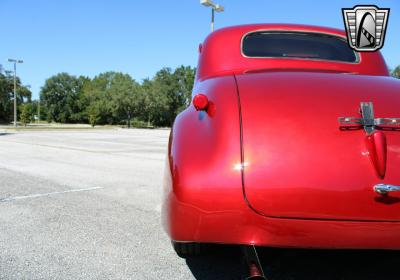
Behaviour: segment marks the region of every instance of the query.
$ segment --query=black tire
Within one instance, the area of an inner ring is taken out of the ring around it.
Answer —
[[[200,256],[204,251],[204,244],[200,243],[184,242],[180,242],[172,241],[172,244],[175,251],[179,257],[184,258]]]

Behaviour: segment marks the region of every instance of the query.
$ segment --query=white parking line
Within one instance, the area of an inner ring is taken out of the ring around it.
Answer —
[[[53,195],[57,194],[61,194],[75,192],[89,191],[98,189],[102,189],[104,187],[93,187],[91,188],[75,189],[63,191],[46,193],[39,194],[35,194],[23,196],[18,196],[1,199],[0,198],[0,202],[6,202],[10,201],[26,199],[31,198],[35,198],[40,197]]]

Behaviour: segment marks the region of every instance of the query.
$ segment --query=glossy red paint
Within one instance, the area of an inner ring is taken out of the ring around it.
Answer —
[[[400,249],[400,193],[391,193],[384,196],[373,192],[374,185],[380,183],[400,185],[400,132],[392,130],[374,133],[366,143],[366,133],[363,129],[343,131],[339,129],[338,117],[359,114],[360,102],[373,102],[376,117],[400,117],[400,82],[390,77],[381,53],[360,53],[360,62],[355,64],[287,58],[283,59],[247,58],[241,55],[241,38],[249,32],[263,30],[283,30],[319,32],[345,37],[342,31],[327,28],[298,25],[247,25],[219,30],[210,35],[202,45],[193,96],[200,93],[206,95],[210,105],[207,111],[197,111],[192,104],[176,118],[170,137],[164,185],[163,224],[171,239],[176,241],[209,242],[284,247],[323,248],[367,248]]]
[[[369,52],[359,53],[360,57],[360,63],[345,63],[304,59],[295,59],[287,58],[283,59],[259,58],[252,58],[244,57],[241,52],[241,42],[243,37],[248,33],[258,31],[300,31],[321,33],[339,36],[346,40],[345,32],[341,30],[330,28],[301,25],[279,24],[255,24],[231,27],[218,30],[209,35],[202,45],[202,50],[199,59],[197,71],[197,80],[203,80],[211,77],[238,74],[242,74],[251,71],[301,70],[304,71],[316,70],[330,72],[342,72],[369,75],[385,76],[389,75],[386,64],[380,52]]]
[[[357,114],[362,101],[374,102],[376,117],[384,117],[400,115],[400,99],[398,95],[400,91],[400,83],[392,78],[358,75],[299,72],[270,72],[264,73],[237,75],[241,103],[244,159],[247,166],[244,171],[244,186],[246,199],[254,210],[263,215],[277,217],[340,220],[377,221],[400,221],[399,203],[389,205],[376,200],[377,195],[373,189],[374,185],[380,183],[400,185],[400,131],[386,131],[389,149],[386,175],[384,180],[377,176],[365,144],[366,133],[363,129],[352,131],[343,131],[339,129],[338,117]],[[392,193],[391,196],[400,199],[400,193]],[[375,158],[383,152],[377,152]]]
[[[366,137],[366,144],[369,157],[379,177],[382,179],[385,177],[386,170],[387,152],[387,143],[385,134],[381,131],[376,131]]]

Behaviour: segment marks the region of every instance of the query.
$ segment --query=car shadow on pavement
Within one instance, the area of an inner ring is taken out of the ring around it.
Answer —
[[[264,272],[268,280],[349,280],[371,280],[375,279],[384,280],[400,279],[400,251],[344,250],[305,250],[261,248],[258,251],[263,267]],[[211,254],[197,258],[188,258],[186,261],[194,277],[199,280],[212,279],[217,279],[221,280],[228,279],[241,279],[245,276],[244,263],[238,246],[215,246]]]
[[[210,245],[210,247],[206,249],[208,253],[203,256],[190,258],[186,258],[186,262],[194,277],[199,280],[207,279],[212,280],[236,279],[240,279],[240,277],[243,273],[243,265],[239,246],[219,245]]]

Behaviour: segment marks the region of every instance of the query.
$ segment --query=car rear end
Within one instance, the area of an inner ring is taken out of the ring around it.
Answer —
[[[228,28],[211,34],[202,46],[193,97],[202,93],[211,105],[199,110],[192,105],[177,117],[171,135],[166,173],[163,219],[164,225],[172,240],[179,242],[240,244],[281,247],[318,248],[359,248],[400,249],[400,210],[400,192],[380,193],[373,187],[380,184],[400,185],[400,133],[394,126],[366,128],[362,121],[372,121],[361,114],[361,104],[373,104],[375,119],[392,119],[400,117],[400,82],[389,77],[385,63],[380,53],[356,53],[347,46],[343,32],[326,28],[289,25],[252,25]],[[356,126],[343,129],[340,117],[349,117],[359,120]],[[377,130],[385,140],[378,143],[368,139]],[[385,171],[382,177],[382,154],[385,153]],[[377,155],[380,160],[378,164],[374,161]]]

